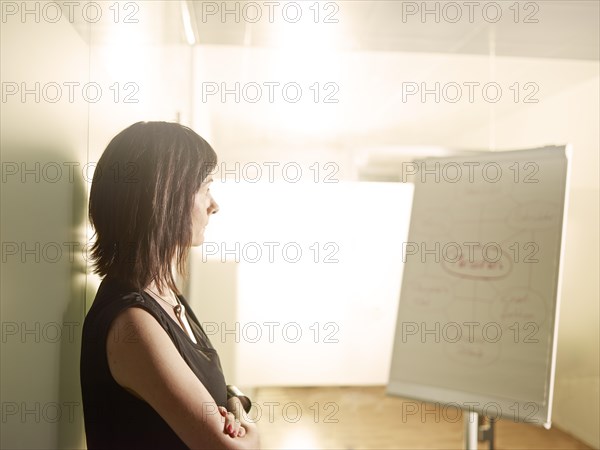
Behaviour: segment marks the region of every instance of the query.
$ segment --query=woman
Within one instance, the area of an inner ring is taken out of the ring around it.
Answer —
[[[220,209],[210,194],[211,172],[217,164],[216,154],[209,144],[192,130],[176,123],[156,122],[139,122],[125,129],[112,139],[100,159],[94,173],[89,199],[89,218],[95,230],[96,240],[91,250],[94,269],[103,279],[83,326],[80,372],[86,436],[88,448],[166,449],[199,448],[247,449],[260,447],[256,425],[249,421],[238,397],[229,395],[218,356],[192,310],[175,283],[174,270],[184,276],[189,246],[201,246],[210,216]]]

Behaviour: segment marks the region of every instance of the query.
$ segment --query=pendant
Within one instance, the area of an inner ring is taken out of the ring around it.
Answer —
[[[188,334],[193,342],[198,344],[185,315],[185,307],[181,304],[179,304],[174,307],[174,311],[176,316],[182,327]]]

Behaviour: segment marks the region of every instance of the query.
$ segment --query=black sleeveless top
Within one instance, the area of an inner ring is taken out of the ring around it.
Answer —
[[[188,449],[167,423],[149,404],[135,396],[116,383],[109,370],[106,351],[106,337],[112,321],[123,309],[134,306],[143,308],[155,317],[169,336],[183,358],[214,399],[217,405],[226,407],[227,400],[226,385],[218,355],[189,305],[183,296],[178,296],[186,311],[188,320],[196,338],[197,344],[193,342],[186,332],[165,312],[155,299],[145,292],[138,292],[111,278],[103,278],[92,306],[85,318],[82,330],[80,373],[86,440],[89,449]],[[125,329],[120,337],[127,340]]]

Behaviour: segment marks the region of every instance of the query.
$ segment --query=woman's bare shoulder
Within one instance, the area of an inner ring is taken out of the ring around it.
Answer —
[[[170,351],[164,339],[157,339],[156,334],[164,331],[155,318],[147,311],[135,304],[120,311],[112,321],[107,335],[106,344],[107,358],[111,373],[116,382],[122,386],[128,388],[128,377],[135,376],[137,372],[132,365],[136,364],[140,365],[144,363],[142,356],[146,358],[156,358],[161,352]],[[128,359],[128,363],[124,364],[124,359]],[[164,348],[159,348],[157,344]]]

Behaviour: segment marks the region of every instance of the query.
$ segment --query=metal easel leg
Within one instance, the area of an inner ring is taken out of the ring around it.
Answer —
[[[468,411],[464,416],[464,446],[465,450],[477,450],[478,440],[478,413],[473,411]]]

